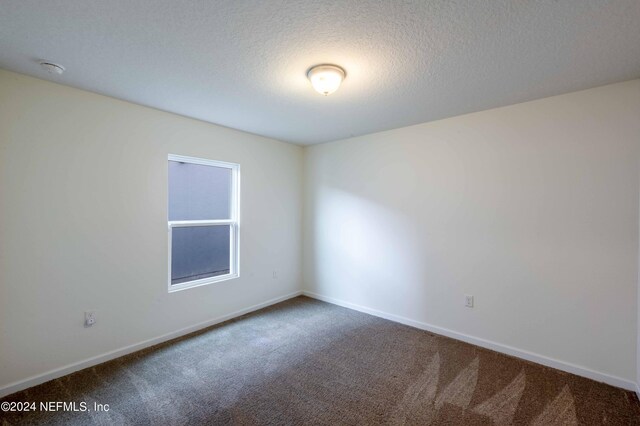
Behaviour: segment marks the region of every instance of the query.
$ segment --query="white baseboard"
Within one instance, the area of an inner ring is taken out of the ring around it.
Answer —
[[[100,364],[105,362],[149,347],[217,324],[301,295],[302,291],[297,291],[286,295],[271,299],[262,303],[258,304],[191,326],[128,346],[99,355],[74,363],[37,375],[18,381],[14,382],[0,388],[0,398],[11,394],[37,385],[69,374],[80,370]]]
[[[640,401],[640,384],[637,384],[636,387],[635,391],[639,401]]]
[[[403,324],[469,343],[478,346],[550,367],[628,390],[637,392],[640,398],[640,389],[636,383],[625,379],[599,372],[580,366],[502,344],[484,339],[475,337],[444,328],[366,307],[308,291],[302,291],[303,295],[319,300]]]
[[[472,344],[584,377],[628,390],[635,391],[640,400],[640,386],[633,382],[621,378],[598,372],[580,366],[546,357],[541,355],[494,342],[460,333],[444,328],[402,317],[307,291],[297,291],[256,305],[154,338],[150,339],[93,357],[52,370],[45,373],[14,382],[0,388],[0,398],[11,394],[92,366],[141,350],[146,348],[217,324],[298,296],[302,294],[312,298],[365,313]]]

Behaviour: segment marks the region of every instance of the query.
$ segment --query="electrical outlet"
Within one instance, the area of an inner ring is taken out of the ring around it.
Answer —
[[[465,295],[465,306],[471,308],[473,308],[474,304],[474,299],[473,295]]]
[[[272,274],[273,279],[277,279],[278,278],[278,274],[276,270],[274,270]]]
[[[84,315],[85,320],[84,325],[86,327],[90,327],[94,325],[96,321],[96,319],[95,312],[91,311],[87,311]]]

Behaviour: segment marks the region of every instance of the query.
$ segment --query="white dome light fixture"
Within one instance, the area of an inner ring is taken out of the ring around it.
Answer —
[[[319,93],[327,96],[337,90],[346,76],[345,70],[336,65],[328,64],[321,64],[308,69],[307,76],[315,90]]]

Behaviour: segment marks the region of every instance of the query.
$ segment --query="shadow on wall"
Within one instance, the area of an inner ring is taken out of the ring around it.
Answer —
[[[323,186],[317,189],[313,228],[314,237],[310,240],[315,242],[310,252],[313,257],[312,279],[316,284],[315,291],[323,295],[325,290],[334,297],[346,300],[356,300],[363,304],[371,303],[381,297],[394,299],[399,304],[406,304],[406,294],[402,288],[412,288],[415,296],[415,282],[423,277],[426,265],[415,256],[422,252],[409,237],[416,233],[403,213],[389,209],[381,205],[339,189]],[[349,283],[359,283],[362,285],[349,285]]]

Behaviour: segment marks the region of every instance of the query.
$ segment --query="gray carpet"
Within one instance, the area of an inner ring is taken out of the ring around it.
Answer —
[[[300,297],[208,329],[44,384],[7,397],[2,401],[66,401],[85,402],[90,409],[95,402],[111,406],[108,412],[57,412],[3,413],[1,424],[102,425],[290,424],[345,425],[397,424],[436,425],[507,424],[538,425],[603,424],[640,425],[640,407],[633,393],[364,314],[306,298]]]

